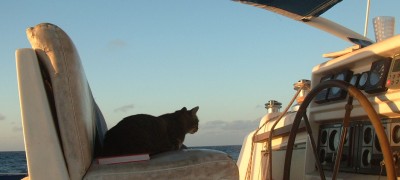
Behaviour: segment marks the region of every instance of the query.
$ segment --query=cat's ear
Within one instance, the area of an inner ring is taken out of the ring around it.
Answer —
[[[184,107],[180,110],[183,111],[187,111],[187,109],[188,108]]]
[[[197,111],[199,110],[199,106],[198,106],[196,107],[195,107],[191,110],[192,114],[192,115],[196,115]]]

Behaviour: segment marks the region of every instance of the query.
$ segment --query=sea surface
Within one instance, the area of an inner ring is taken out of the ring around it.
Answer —
[[[13,177],[17,177],[14,175],[18,175],[22,177],[26,175],[27,173],[27,169],[25,152],[23,151],[12,151],[10,152],[0,152],[0,180],[7,179],[13,179],[8,175],[13,175]],[[241,145],[232,145],[230,146],[205,146],[193,147],[189,147],[189,149],[212,149],[221,151],[225,152],[231,156],[236,162],[237,160],[241,149]],[[19,177],[15,179],[20,179],[20,177]]]
[[[241,147],[243,145],[231,145],[229,146],[207,146],[193,147],[189,147],[189,149],[193,148],[194,149],[210,149],[222,151],[230,155],[235,162],[237,161],[240,153]]]

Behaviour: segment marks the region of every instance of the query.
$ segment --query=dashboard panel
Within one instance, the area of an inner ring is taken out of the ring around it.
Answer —
[[[321,82],[332,79],[345,81],[357,87],[368,99],[380,117],[383,126],[390,143],[391,149],[394,154],[398,155],[399,161],[396,161],[396,166],[400,167],[400,42],[400,34],[383,42],[376,43],[372,45],[318,65],[313,68],[312,79],[311,83],[313,88]],[[339,171],[351,174],[385,175],[385,170],[382,171],[383,154],[375,131],[364,110],[356,99],[353,100],[353,108],[350,115],[350,122],[346,136],[340,163],[340,167]],[[345,115],[345,107],[347,103],[348,93],[338,88],[333,87],[325,89],[318,94],[310,105],[308,111],[308,119],[318,127],[317,131],[318,135],[318,154],[323,169],[327,172],[332,172],[338,148],[340,136],[343,130],[342,122]],[[400,169],[397,169],[397,173],[400,174]]]
[[[384,41],[393,46],[388,46],[383,43],[377,43],[356,51],[320,64],[313,68],[311,82],[312,88],[316,86],[323,81],[333,79],[339,79],[351,83],[363,92],[379,114],[384,117],[400,117],[400,43],[395,43],[400,41],[400,35]],[[343,91],[338,88],[329,88],[322,91],[315,97],[313,102],[309,105],[309,118],[314,121],[321,123],[325,121],[336,121],[341,120],[344,116],[346,100],[348,96],[347,92]],[[361,119],[366,117],[366,114],[356,99],[353,103],[353,110],[350,117]]]

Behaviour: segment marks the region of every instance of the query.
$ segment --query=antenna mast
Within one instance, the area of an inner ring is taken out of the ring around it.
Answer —
[[[365,23],[364,32],[364,37],[368,36],[367,35],[368,29],[367,31],[368,27],[369,16],[370,4],[370,0],[367,0],[367,4],[366,15]]]

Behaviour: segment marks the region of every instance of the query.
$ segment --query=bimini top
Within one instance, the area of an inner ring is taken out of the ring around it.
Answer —
[[[311,0],[313,1],[307,0],[234,0],[242,3],[251,5],[265,9],[288,17],[297,20],[306,21],[313,17],[317,17],[325,12],[338,3],[343,0]]]
[[[324,13],[335,5],[343,0],[232,0],[234,1],[255,6],[290,18],[296,20],[324,31],[336,36],[344,40],[360,46],[361,47],[365,47],[374,43],[369,39],[353,31],[334,22],[319,16]]]

